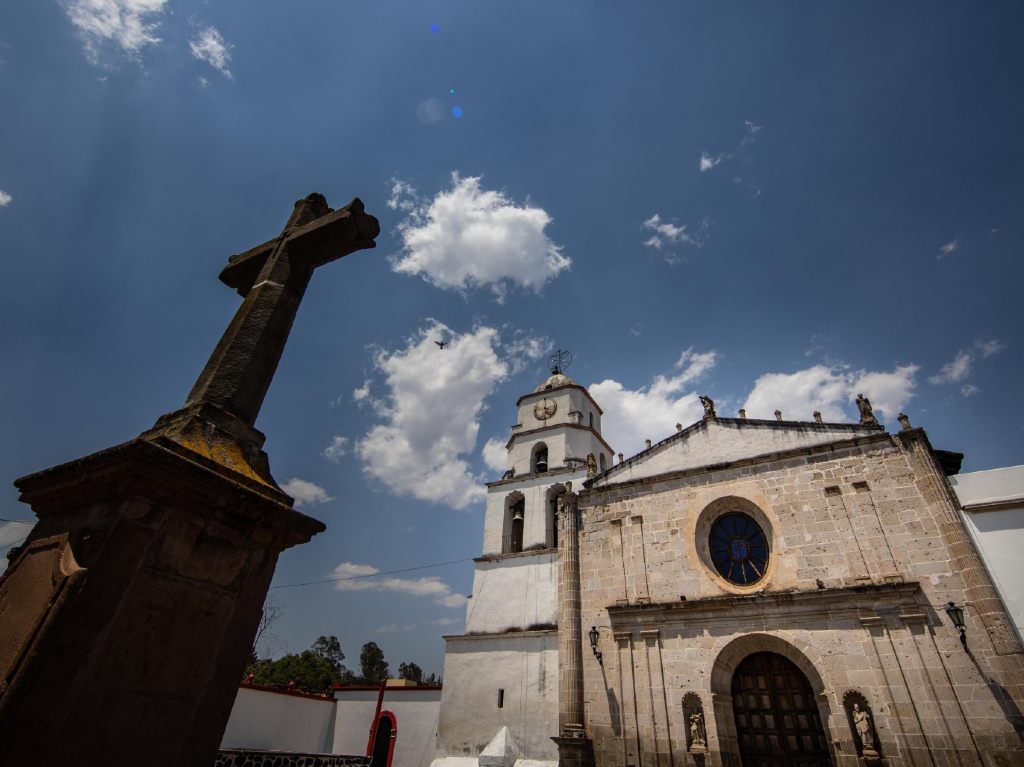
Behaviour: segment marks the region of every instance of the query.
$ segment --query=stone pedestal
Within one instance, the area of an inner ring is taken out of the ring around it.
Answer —
[[[208,767],[213,764],[260,617],[262,605],[281,550],[308,541],[325,526],[291,509],[291,499],[253,472],[250,477],[219,464],[218,456],[200,454],[167,439],[139,439],[21,479],[15,483],[40,520],[25,545],[15,552],[0,587],[0,760],[11,767],[86,764]]]
[[[592,742],[585,734],[581,728],[566,728],[562,733],[561,737],[552,738],[558,748],[559,756],[558,763],[559,767],[593,767],[595,763]]]

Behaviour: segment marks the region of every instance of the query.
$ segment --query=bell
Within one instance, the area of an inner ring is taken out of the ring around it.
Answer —
[[[513,516],[512,517],[513,521],[521,521],[524,519],[524,515],[523,511],[521,507],[517,507],[513,512]]]

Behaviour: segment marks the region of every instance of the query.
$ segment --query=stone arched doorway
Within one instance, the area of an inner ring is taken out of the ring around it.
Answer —
[[[737,665],[732,675],[731,694],[738,749],[744,767],[829,767],[833,764],[819,710],[811,684],[800,668],[787,658],[775,652],[761,651],[749,654]]]

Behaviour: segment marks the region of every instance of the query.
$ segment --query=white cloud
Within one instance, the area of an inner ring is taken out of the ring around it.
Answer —
[[[958,238],[955,239],[942,245],[939,253],[936,258],[940,260],[954,253],[958,248]]]
[[[370,392],[370,381],[365,379],[363,385],[353,391],[353,401],[358,403],[368,399]]]
[[[281,485],[282,490],[295,499],[297,505],[313,505],[333,500],[333,497],[327,495],[326,491],[321,487],[309,481],[298,478],[292,478]]]
[[[445,617],[437,619],[424,621],[425,625],[446,626],[453,625],[459,622],[458,619],[450,617]]]
[[[200,61],[206,62],[230,80],[233,78],[228,66],[231,59],[230,48],[233,47],[226,43],[220,32],[214,26],[205,26],[198,29],[193,37],[188,43],[193,57]]]
[[[952,361],[943,365],[938,374],[929,377],[928,381],[935,385],[950,383],[954,383],[962,381],[970,375],[973,363],[973,355],[968,351],[960,350]]]
[[[332,439],[331,443],[323,450],[323,456],[333,463],[340,463],[341,459],[347,454],[349,443],[349,439],[343,436],[335,435]]]
[[[455,171],[450,186],[428,201],[421,200],[407,183],[392,179],[392,195],[389,206],[406,212],[406,217],[398,226],[403,248],[391,261],[393,271],[410,275],[419,275],[436,287],[462,291],[487,285],[502,302],[511,283],[538,293],[548,281],[570,267],[571,262],[544,232],[552,219],[546,211],[527,202],[519,206],[502,192],[483,190],[480,177],[461,178]]]
[[[911,364],[896,367],[893,371],[852,371],[842,367],[818,364],[792,373],[766,373],[759,377],[744,404],[748,417],[768,419],[773,418],[775,409],[781,410],[784,419],[811,421],[813,411],[819,411],[826,422],[851,422],[850,406],[860,392],[868,397],[878,415],[891,418],[900,413],[913,395],[918,366]]]
[[[723,153],[712,157],[707,151],[702,151],[700,155],[698,167],[701,172],[706,172],[719,165],[724,157]]]
[[[591,385],[588,390],[603,409],[602,434],[614,450],[631,456],[644,448],[644,440],[649,438],[656,442],[673,432],[677,422],[687,425],[699,419],[704,414],[696,391],[683,391],[687,385],[692,383],[714,366],[718,356],[715,350],[696,354],[691,348],[683,352],[675,366],[679,372],[672,376],[657,375],[650,385],[633,390],[627,389],[620,383],[610,379]]]
[[[8,193],[0,189],[0,207],[4,207],[8,205],[12,201],[13,197]]]
[[[87,58],[94,64],[98,63],[101,52],[107,46],[114,46],[122,52],[134,57],[147,45],[155,45],[161,41],[156,35],[160,17],[168,0],[63,0],[62,5],[67,16],[82,38]]]
[[[409,631],[415,628],[415,624],[404,624],[392,623],[387,625],[378,627],[375,632],[381,634],[386,633],[395,633]]]
[[[994,339],[987,341],[976,341],[975,346],[981,354],[983,358],[987,358],[1004,350],[1006,347],[1005,343],[998,339]]]
[[[554,346],[553,340],[545,336],[535,336],[519,331],[515,331],[512,340],[507,343],[505,347],[508,358],[512,365],[511,375],[515,375],[525,369],[532,363],[550,354]]]
[[[689,246],[699,248],[706,242],[710,222],[707,218],[700,222],[695,233],[690,232],[687,225],[679,225],[662,221],[660,214],[656,213],[642,223],[642,228],[652,233],[650,237],[643,244],[658,251],[662,251],[667,246],[677,245],[683,247]],[[671,263],[679,263],[681,259],[676,253],[669,253],[664,257]]]
[[[404,349],[376,352],[374,368],[383,376],[387,393],[382,399],[373,401],[374,409],[384,422],[374,426],[354,446],[366,473],[395,493],[463,509],[485,499],[481,478],[473,474],[466,458],[475,451],[484,400],[509,373],[509,365],[498,356],[500,341],[497,329],[483,326],[459,335],[433,319],[408,339]],[[434,343],[434,338],[449,337],[448,345],[441,351]]]
[[[976,394],[980,391],[979,387],[973,384],[965,384],[961,389],[961,393],[963,397],[967,398],[972,396]]]
[[[197,78],[198,85],[199,83],[200,88],[205,89],[209,86],[209,80],[205,77],[201,76]]]
[[[507,468],[507,452],[504,441],[492,438],[487,440],[482,449],[482,454],[485,465],[494,471],[504,473]]]
[[[348,579],[335,581],[335,588],[342,591],[362,591],[366,590],[387,591],[432,598],[437,604],[447,607],[463,607],[468,599],[464,595],[454,592],[449,585],[436,576],[425,576],[417,578],[403,578],[391,576],[372,577],[381,571],[373,566],[347,562],[343,562],[337,566],[333,572],[334,577]]]

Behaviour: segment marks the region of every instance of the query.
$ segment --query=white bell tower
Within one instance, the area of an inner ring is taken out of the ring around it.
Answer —
[[[572,356],[562,349],[551,356],[551,375],[532,392],[518,398],[516,420],[507,443],[507,469],[502,478],[488,483],[482,555],[475,559],[473,592],[468,603],[465,635],[446,636],[444,686],[439,723],[439,747],[444,757],[479,756],[481,745],[491,742],[504,727],[516,758],[556,762],[559,754],[550,737],[558,734],[558,704],[557,579],[558,545],[555,517],[558,495],[566,491],[566,482],[578,490],[585,479],[612,467],[613,450],[601,436],[601,409],[586,390],[565,374]]]

